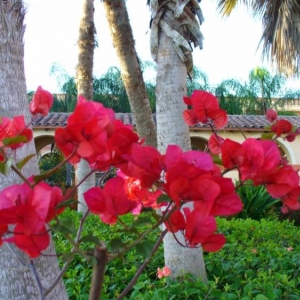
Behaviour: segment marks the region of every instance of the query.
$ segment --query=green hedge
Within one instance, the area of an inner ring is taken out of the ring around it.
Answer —
[[[164,267],[162,247],[142,275],[131,293],[126,299],[144,300],[194,299],[255,299],[259,300],[270,299],[299,299],[300,289],[300,247],[299,243],[300,229],[287,221],[282,222],[266,220],[261,221],[236,219],[230,220],[218,219],[219,231],[225,234],[227,242],[223,249],[216,253],[205,253],[205,260],[209,282],[205,284],[189,275],[176,282],[172,282],[169,278],[157,279],[156,274],[157,267]],[[144,259],[133,250],[128,253],[122,260],[111,261],[108,265],[105,277],[102,299],[115,299],[118,295],[127,285]],[[78,255],[75,260],[69,268],[64,278],[70,299],[88,299],[91,276],[91,268],[87,262]],[[125,240],[131,237],[121,231],[116,232],[115,228],[102,224],[96,216],[89,216],[84,229],[85,234],[92,233],[105,241],[117,236]],[[60,234],[54,233],[54,240],[58,253],[64,252],[69,249],[68,244]],[[77,213],[73,211],[65,211],[64,216],[71,217],[78,225],[79,219]],[[149,239],[155,240],[158,236],[158,231],[150,234]],[[123,220],[130,224],[132,217],[127,215]],[[87,244],[86,249],[92,249],[92,244]]]

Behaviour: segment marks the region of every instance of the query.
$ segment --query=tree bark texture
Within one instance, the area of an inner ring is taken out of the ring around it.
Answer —
[[[142,72],[138,57],[135,49],[135,45],[127,11],[125,1],[123,0],[104,0],[104,6],[107,20],[109,25],[114,46],[116,50],[118,58],[120,62],[121,76],[129,99],[131,110],[135,119],[136,128],[137,132],[141,138],[146,138],[145,143],[152,146],[156,147],[156,130],[149,101],[147,94]]]
[[[0,109],[0,116],[6,116],[11,118],[17,115],[24,115],[27,123],[31,122],[31,116],[29,112],[29,103],[28,103],[23,60],[24,56],[23,37],[25,28],[23,24],[25,11],[22,0],[0,0]],[[40,293],[37,288],[35,280],[30,270],[28,257],[12,245],[4,244],[0,249],[0,299],[17,300],[40,299]],[[52,242],[49,247],[44,253],[54,255],[49,257],[43,256],[34,260],[34,263],[37,269],[39,278],[44,288],[50,286],[57,276],[59,272],[57,260]],[[68,299],[62,280],[45,299],[59,299],[63,300]],[[2,189],[12,184],[21,183],[21,179],[12,172],[9,172],[8,176],[0,175],[0,188]],[[17,161],[26,156],[37,153],[33,141],[16,151],[15,156]],[[37,158],[34,156],[22,171],[26,178],[39,172]],[[20,259],[24,264],[20,264]]]
[[[80,22],[78,46],[79,55],[78,56],[78,64],[76,70],[76,82],[78,94],[83,96],[89,100],[93,100],[93,63],[95,43],[95,38],[94,9],[94,0],[85,0],[83,7],[83,15]],[[82,194],[95,185],[95,176],[93,172],[78,188],[78,211],[84,214],[87,210],[86,202]],[[77,183],[84,179],[91,169],[88,163],[82,159],[78,164],[76,172]]]
[[[179,57],[174,47],[172,40],[164,32],[160,32],[159,39],[157,59],[156,100],[157,136],[158,148],[160,152],[164,153],[168,145],[177,144],[185,151],[191,149],[189,130],[183,119],[183,112],[186,108],[182,97],[186,95],[186,85],[187,71],[186,66]],[[205,281],[207,280],[206,272],[202,252],[202,248],[191,248],[181,247],[170,232],[164,237],[164,249],[165,265],[171,269],[173,278],[187,273],[191,273],[195,276],[200,277]],[[180,234],[176,234],[177,239],[183,244],[186,244]]]

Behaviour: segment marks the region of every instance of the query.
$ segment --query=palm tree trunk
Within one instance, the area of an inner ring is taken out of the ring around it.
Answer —
[[[171,0],[165,1],[153,0],[148,2],[150,5],[153,17],[151,31],[151,49],[152,55],[157,64],[156,95],[156,102],[158,149],[164,153],[168,145],[175,144],[179,146],[185,151],[191,149],[189,130],[183,119],[183,112],[185,107],[182,97],[186,95],[187,89],[187,72],[191,72],[193,63],[192,60],[191,48],[188,42],[192,41],[194,45],[202,48],[202,37],[197,20],[191,11],[196,12],[200,23],[203,21],[202,13],[197,1],[181,1]],[[203,256],[201,247],[200,249],[183,247],[175,240],[179,240],[181,244],[185,244],[183,237],[178,234],[176,238],[171,234],[167,234],[164,240],[164,247],[165,265],[171,269],[173,277],[177,277],[191,272],[195,277],[201,277],[205,281],[207,280]]]
[[[125,2],[124,0],[104,0],[104,5],[107,21],[108,21],[114,46],[116,50],[120,62],[122,79],[128,96],[132,112],[134,116],[137,132],[141,138],[146,138],[146,144],[156,147],[156,130],[146,89],[138,57],[134,45],[134,41]]]
[[[157,61],[156,111],[157,119],[158,150],[162,153],[164,153],[168,145],[173,144],[179,145],[185,151],[191,149],[189,130],[183,119],[183,112],[185,108],[183,98],[186,94],[186,86],[187,70],[185,65],[178,56],[171,39],[161,32],[159,42]],[[164,251],[165,265],[169,267],[172,272],[172,276],[176,277],[190,272],[193,276],[201,277],[205,282],[207,279],[203,257],[202,248],[187,248],[180,246],[170,232],[164,237]],[[180,234],[175,235],[179,241],[184,245],[184,240]]]
[[[25,29],[23,23],[25,11],[21,0],[0,0],[0,101],[1,105],[0,112],[0,116],[5,116],[12,117],[18,115],[24,115],[28,124],[31,119],[26,88],[23,57],[24,57],[23,37]],[[0,248],[0,299],[18,299],[22,300],[35,299],[40,299],[40,293],[37,287],[35,278],[30,271],[29,258],[14,247],[5,245]],[[56,278],[59,272],[57,260],[52,242],[46,252],[52,256],[45,256],[35,259],[34,262],[38,272],[38,276],[44,288],[47,288]],[[0,188],[2,189],[12,184],[21,183],[21,180],[12,171],[6,176],[0,175]],[[36,152],[33,140],[20,149],[16,151],[16,159],[18,160]],[[59,283],[49,295],[49,299],[68,299],[62,281]],[[23,172],[26,177],[39,173],[37,158],[35,157],[24,167]]]
[[[79,49],[78,63],[76,73],[76,80],[78,95],[82,95],[87,99],[92,100],[93,96],[93,62],[95,42],[94,8],[94,0],[85,0],[83,7],[83,16],[80,23],[78,47]],[[84,213],[88,210],[83,196],[84,192],[95,185],[95,175],[93,174],[84,180],[84,181],[78,188],[78,211]],[[77,183],[84,179],[91,170],[89,164],[83,158],[78,164],[76,172]]]

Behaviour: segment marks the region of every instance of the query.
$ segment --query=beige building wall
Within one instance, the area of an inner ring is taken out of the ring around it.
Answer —
[[[34,129],[34,136],[37,153],[45,151],[47,152],[47,146],[51,145],[54,141],[54,135],[55,129]],[[290,164],[295,165],[300,165],[300,136],[297,136],[295,142],[287,142],[280,138],[278,141],[283,150],[286,154]],[[192,145],[195,149],[204,150],[207,144],[207,142],[211,134],[211,131],[199,130],[191,130],[190,133]],[[224,138],[228,138],[241,143],[244,141],[244,135],[239,131],[220,131],[219,135]],[[245,131],[244,134],[248,137],[258,138],[261,136],[261,132],[255,131],[256,132]]]
[[[296,168],[300,167],[300,136],[297,136],[294,142],[290,142],[286,141],[281,138],[277,139],[280,146],[286,155],[287,158],[291,165],[295,165]],[[192,144],[199,149],[204,150],[205,143],[207,142],[211,134],[211,131],[197,130],[193,131],[193,129],[190,133]],[[223,139],[228,138],[237,142],[242,143],[245,139],[243,135],[240,131],[222,131],[218,133]],[[243,134],[248,138],[259,138],[263,132],[251,132],[247,131]]]

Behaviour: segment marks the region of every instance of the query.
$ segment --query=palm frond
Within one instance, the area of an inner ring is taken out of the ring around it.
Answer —
[[[289,76],[297,74],[299,68],[300,52],[300,6],[297,0],[279,0],[267,1],[267,5],[262,5],[263,0],[257,0],[255,8],[261,12],[263,12],[263,34],[260,43],[263,43],[263,55],[268,58],[273,62],[275,62],[279,71]],[[259,5],[261,5],[259,9]]]
[[[251,2],[250,0],[218,0],[217,3],[217,8],[223,16],[229,16],[232,12],[237,6],[239,2],[241,2],[247,6],[248,8]]]

